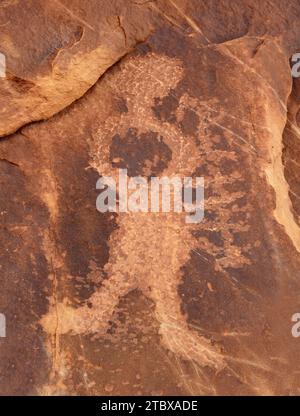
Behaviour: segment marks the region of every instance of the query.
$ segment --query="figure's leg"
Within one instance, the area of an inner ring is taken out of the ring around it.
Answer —
[[[178,295],[176,282],[165,282],[160,282],[159,287],[152,288],[152,294],[156,304],[156,315],[157,319],[160,323],[160,333],[162,337],[162,341],[165,346],[175,354],[179,356],[183,359],[192,360],[200,366],[209,366],[218,369],[223,368],[223,362],[222,357],[218,350],[212,345],[208,339],[201,335],[197,334],[195,330],[189,328],[188,324],[181,310],[181,301]]]
[[[128,293],[133,287],[132,282],[126,281],[126,276],[121,273],[119,273],[109,277],[97,291],[91,296],[86,305],[76,308],[68,306],[64,303],[59,303],[53,306],[47,315],[45,315],[41,322],[45,330],[49,333],[65,334],[69,332],[76,334],[96,333],[105,331],[116,307],[120,299]]]
[[[41,321],[42,325],[47,332],[51,334],[62,334],[71,333],[76,334],[99,333],[107,330],[108,324],[120,299],[136,286],[134,275],[124,268],[124,262],[128,261],[122,250],[123,241],[126,234],[123,230],[124,228],[121,221],[118,229],[112,233],[109,243],[110,247],[110,254],[108,263],[105,265],[104,270],[107,276],[100,287],[86,302],[83,306],[76,308],[70,306],[65,302],[55,303]]]

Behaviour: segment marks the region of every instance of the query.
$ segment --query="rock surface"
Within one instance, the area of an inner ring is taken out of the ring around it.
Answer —
[[[116,1],[31,1],[5,0],[0,5],[0,46],[7,59],[7,77],[0,79],[0,178],[1,275],[0,312],[6,315],[8,336],[0,339],[0,393],[4,395],[55,394],[96,395],[183,394],[236,395],[248,394],[299,395],[300,341],[291,334],[293,313],[300,312],[300,184],[297,173],[300,165],[299,80],[291,78],[290,57],[300,51],[299,2],[295,0],[273,2],[253,0],[208,2],[200,0]],[[128,168],[128,176],[203,176],[205,180],[205,218],[200,224],[186,224],[183,215],[176,213],[99,213],[96,209],[96,182],[100,175],[115,176],[119,168]]]
[[[130,51],[137,43],[145,40],[151,31],[153,18],[146,7],[135,2],[105,1],[92,0],[88,1],[32,0],[25,2],[7,0],[0,8],[0,39],[1,51],[7,58],[7,78],[0,80],[0,136],[6,135],[14,132],[25,124],[35,121],[47,119],[81,97],[99,78],[105,71]]]

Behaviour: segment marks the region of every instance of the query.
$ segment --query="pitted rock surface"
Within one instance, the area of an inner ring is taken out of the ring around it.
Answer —
[[[291,316],[300,310],[300,193],[298,175],[300,163],[299,138],[299,81],[291,78],[290,57],[300,51],[299,4],[297,0],[265,2],[253,0],[207,2],[203,0],[113,1],[30,1],[23,5],[17,0],[0,4],[0,45],[7,58],[7,78],[0,78],[0,189],[1,275],[0,311],[7,318],[7,338],[0,338],[0,394],[5,395],[245,395],[299,395],[299,339],[293,338]],[[117,179],[119,169],[127,169],[128,181],[132,176],[205,177],[205,213],[203,221],[197,224],[186,224],[185,213],[101,213],[96,210],[97,178],[107,176]],[[23,33],[17,29],[21,22],[28,21]]]

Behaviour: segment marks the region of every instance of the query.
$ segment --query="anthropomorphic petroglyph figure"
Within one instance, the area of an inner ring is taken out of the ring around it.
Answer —
[[[100,288],[88,299],[89,305],[73,308],[61,302],[43,318],[43,325],[51,334],[55,314],[60,317],[55,330],[60,334],[105,334],[120,299],[131,291],[138,288],[155,303],[155,317],[160,325],[160,334],[163,345],[181,358],[191,360],[198,365],[221,369],[224,364],[220,350],[199,331],[190,327],[182,310],[182,302],[177,290],[182,278],[182,267],[190,258],[192,252],[202,256],[198,250],[200,246],[214,256],[223,253],[216,260],[216,268],[237,267],[249,261],[233,243],[233,229],[247,230],[247,224],[240,220],[236,225],[227,223],[228,215],[222,204],[233,202],[244,195],[242,191],[227,192],[223,185],[239,180],[240,174],[236,171],[226,178],[212,168],[208,173],[212,193],[205,198],[205,209],[218,212],[218,219],[204,224],[186,224],[186,212],[154,213],[119,213],[117,219],[118,227],[111,235],[109,242],[110,249],[109,258],[104,270],[107,277]],[[101,176],[111,176],[117,181],[119,168],[127,169],[129,176],[168,176],[195,176],[205,160],[216,166],[225,159],[234,164],[236,157],[234,151],[213,148],[213,143],[206,129],[215,113],[186,94],[181,97],[173,113],[176,121],[158,118],[152,107],[165,97],[172,97],[172,91],[184,75],[179,61],[163,56],[149,54],[143,57],[132,57],[102,80],[119,101],[120,111],[114,111],[99,127],[91,142],[91,164]],[[220,225],[224,242],[222,249],[207,239],[197,239],[194,235],[195,231]],[[180,125],[187,111],[196,114],[199,124],[195,126],[196,134],[183,132]],[[244,211],[247,207],[232,207],[238,211]]]

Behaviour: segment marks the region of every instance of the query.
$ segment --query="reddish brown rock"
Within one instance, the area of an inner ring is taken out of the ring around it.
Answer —
[[[25,3],[18,1],[6,1],[0,8],[0,52],[6,56],[6,79],[0,78],[0,136],[12,133],[25,124],[33,121],[46,119],[63,109],[82,96],[98,79],[105,71],[133,48],[139,42],[144,41],[151,32],[153,18],[147,5],[139,5],[134,2],[95,0],[85,2],[74,0],[69,1],[57,0],[30,0]]]
[[[102,7],[73,2],[49,2],[47,12],[34,14],[32,9],[21,9],[18,2],[6,2],[1,11],[4,17],[9,7],[16,19],[31,19],[32,27],[40,31],[46,15],[50,22],[44,29],[50,33],[31,43],[37,54],[23,52],[23,39],[9,26],[6,55],[22,48],[22,68],[14,76],[29,81],[47,79],[49,96],[36,94],[36,87],[14,93],[9,78],[2,80],[1,99],[5,104],[1,126],[4,135],[26,123],[57,114],[45,121],[24,126],[15,134],[3,138],[0,143],[1,218],[1,280],[0,311],[7,317],[7,337],[0,339],[0,394],[136,395],[140,394],[299,395],[299,339],[292,336],[292,314],[300,312],[299,295],[300,240],[297,167],[300,163],[299,154],[298,80],[292,81],[289,60],[292,54],[300,51],[300,29],[296,26],[300,8],[297,1],[267,3],[255,1],[206,3],[201,1],[160,0],[156,2],[102,2]],[[116,176],[119,168],[128,168],[128,176],[203,176],[205,180],[205,218],[200,224],[185,224],[185,213],[99,213],[96,209],[96,182],[100,175]],[[59,81],[63,89],[54,86],[46,51],[56,40],[62,61]],[[75,76],[72,66],[83,54],[89,56]],[[105,66],[96,51],[104,45],[109,51]],[[84,27],[85,37],[75,39],[77,25]],[[45,72],[33,69],[37,62],[44,62]],[[107,24],[106,33],[100,31],[100,22]],[[126,53],[125,57],[108,70],[110,66]],[[97,28],[97,36],[87,25]],[[118,22],[110,17],[117,14]]]

